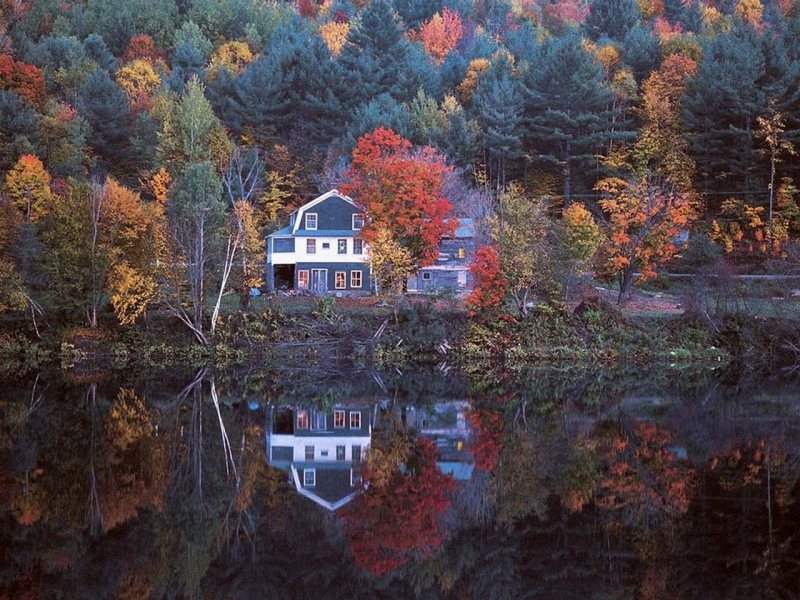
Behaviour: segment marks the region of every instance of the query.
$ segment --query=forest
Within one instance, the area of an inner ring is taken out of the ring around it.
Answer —
[[[492,310],[509,300],[524,316],[532,299],[557,297],[576,275],[588,272],[617,284],[622,302],[635,284],[652,278],[684,248],[676,240],[689,236],[688,254],[701,264],[722,262],[756,272],[777,261],[794,266],[800,223],[796,183],[800,166],[794,155],[800,128],[800,9],[789,0],[594,0],[352,0],[299,0],[296,4],[255,0],[82,1],[6,0],[0,22],[0,174],[2,192],[0,309],[39,336],[42,325],[131,327],[155,308],[182,324],[195,340],[207,345],[232,294],[247,308],[250,289],[263,286],[264,235],[284,223],[291,210],[335,185],[366,206],[371,219],[364,235],[384,269],[385,289],[394,290],[407,272],[435,260],[435,245],[457,215],[479,220],[482,244],[473,267],[478,287],[469,300],[474,311]]]

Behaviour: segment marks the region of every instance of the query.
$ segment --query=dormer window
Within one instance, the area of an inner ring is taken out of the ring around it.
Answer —
[[[305,230],[318,230],[318,213],[305,213]]]
[[[354,213],[352,216],[352,229],[357,231],[363,229],[365,221],[364,214],[358,213]]]

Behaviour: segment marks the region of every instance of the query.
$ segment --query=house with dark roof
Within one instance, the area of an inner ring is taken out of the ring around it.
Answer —
[[[365,224],[365,213],[352,199],[333,189],[298,208],[291,215],[287,226],[267,236],[266,286],[268,291],[283,290],[306,290],[317,293],[339,292],[344,293],[369,293],[371,288],[370,271],[367,243],[359,236]]]
[[[354,200],[333,189],[298,208],[290,216],[288,225],[268,235],[266,239],[267,254],[265,279],[267,291],[286,290],[306,290],[318,294],[332,293],[344,295],[368,294],[373,291],[368,243],[360,236],[366,222],[366,213]],[[469,291],[473,284],[469,268],[475,253],[475,229],[472,219],[459,219],[455,234],[441,240],[438,258],[435,264],[423,268],[407,279],[407,290],[412,293],[431,293],[444,290]]]
[[[361,468],[370,444],[373,421],[373,410],[365,406],[352,406],[336,405],[328,409],[321,409],[304,406],[270,406],[267,414],[266,441],[267,457],[269,464],[286,472],[290,482],[299,494],[328,510],[335,511],[351,501],[362,489]]]
[[[411,293],[433,293],[447,290],[455,292],[468,292],[474,287],[474,280],[470,269],[476,250],[475,226],[473,220],[468,218],[460,218],[458,222],[454,235],[450,237],[443,238],[440,243],[438,258],[434,264],[421,268],[407,279],[407,290]]]
[[[433,441],[437,450],[437,467],[445,474],[453,476],[456,480],[467,481],[471,478],[474,467],[474,459],[470,450],[471,429],[466,416],[471,407],[468,401],[448,401],[417,407],[413,406],[405,408],[404,417],[406,425],[414,430],[420,435]]]

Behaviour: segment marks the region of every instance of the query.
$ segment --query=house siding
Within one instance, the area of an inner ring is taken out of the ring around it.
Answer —
[[[326,262],[313,263],[311,262],[300,262],[296,264],[294,287],[298,288],[299,271],[303,270],[320,269],[327,269],[327,291],[331,293],[339,291],[360,292],[369,293],[371,289],[370,272],[369,265],[364,263],[348,263]],[[343,289],[335,289],[335,272],[342,271],[346,273],[346,287]],[[359,289],[351,287],[351,271],[360,271],[362,275],[362,285]]]
[[[336,196],[332,196],[319,204],[308,209],[304,214],[296,232],[297,235],[312,235],[315,230],[305,230],[305,214],[310,213],[316,213],[318,217],[317,230],[339,230],[352,231],[352,215],[363,212],[345,200]]]

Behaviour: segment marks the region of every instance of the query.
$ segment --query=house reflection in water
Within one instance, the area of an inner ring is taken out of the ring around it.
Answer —
[[[412,406],[403,409],[403,418],[407,427],[415,430],[419,435],[429,438],[435,443],[438,453],[437,465],[442,472],[451,476],[460,481],[466,481],[471,478],[474,467],[473,457],[469,450],[470,428],[465,415],[471,407],[468,401],[450,401],[419,407]]]
[[[334,511],[345,505],[355,497],[361,488],[361,463],[369,447],[372,431],[373,419],[372,410],[364,406],[337,406],[324,410],[302,406],[270,406],[267,415],[267,457],[271,465],[287,472],[291,482],[299,493],[326,509]]]

